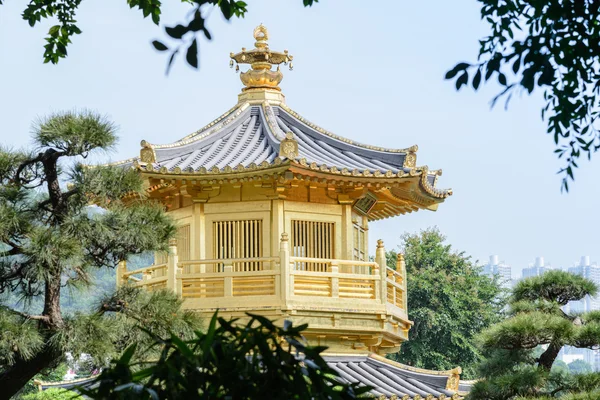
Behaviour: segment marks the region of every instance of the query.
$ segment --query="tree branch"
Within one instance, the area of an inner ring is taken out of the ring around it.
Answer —
[[[22,184],[22,180],[20,176],[24,169],[28,166],[42,161],[45,153],[39,153],[37,157],[27,160],[23,161],[19,166],[15,174],[15,182],[18,184]]]
[[[26,319],[33,320],[35,320],[47,322],[49,321],[49,317],[44,315],[33,315],[18,311],[18,310],[13,309],[6,307],[2,307],[8,311],[20,316]]]
[[[72,196],[78,193],[79,193],[79,188],[74,188],[72,189],[67,191],[61,194],[62,199],[63,203],[65,201]],[[52,202],[51,199],[46,199],[38,204],[38,208],[47,211],[51,212],[52,211],[45,207],[53,203]]]

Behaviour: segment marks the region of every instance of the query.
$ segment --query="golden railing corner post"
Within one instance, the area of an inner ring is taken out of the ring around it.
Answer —
[[[289,237],[288,233],[284,232],[281,234],[280,245],[280,264],[279,270],[280,276],[280,286],[281,300],[285,302],[286,300],[290,298],[292,289],[294,284],[293,282],[294,276],[290,273],[291,271],[290,251],[289,244]]]
[[[396,268],[397,272],[401,274],[401,278],[402,280],[401,285],[404,291],[403,296],[403,309],[407,311],[407,280],[406,265],[405,258],[403,253],[397,253],[397,261]]]
[[[377,242],[376,254],[375,261],[379,267],[379,277],[380,275],[379,285],[376,289],[376,294],[381,302],[385,304],[387,297],[387,288],[386,284],[387,274],[386,272],[387,268],[387,264],[385,248],[383,240],[379,239]]]
[[[223,268],[224,276],[224,297],[233,297],[233,265],[230,263],[226,263]]]
[[[334,260],[332,260],[330,264],[331,274],[332,274],[331,281],[331,297],[334,298],[339,298],[339,267],[338,263]]]
[[[126,282],[126,277],[125,279],[124,275],[127,271],[127,265],[125,260],[121,260],[118,264],[117,268],[116,281],[116,287],[119,288],[123,286]]]
[[[167,282],[166,284],[167,288],[175,292],[176,294],[181,295],[181,293],[178,293],[177,276],[178,264],[177,243],[176,239],[173,238],[169,240],[169,251],[167,261]]]

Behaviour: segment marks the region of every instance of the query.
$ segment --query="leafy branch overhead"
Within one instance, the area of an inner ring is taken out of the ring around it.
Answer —
[[[240,0],[180,0],[181,2],[189,4],[194,8],[186,23],[173,26],[166,26],[165,30],[168,37],[181,43],[173,48],[167,46],[163,41],[155,40],[151,42],[156,50],[170,53],[167,68],[168,72],[178,53],[185,51],[185,58],[187,63],[197,69],[199,65],[198,33],[202,33],[206,39],[211,40],[212,36],[205,24],[206,18],[212,7],[218,8],[225,19],[229,20],[233,17],[243,18],[248,10],[248,4]],[[74,36],[83,33],[77,24],[76,13],[83,0],[31,0],[26,7],[22,15],[32,28],[44,19],[56,19],[57,23],[50,28],[46,37],[46,44],[44,48],[44,63],[57,64],[61,58],[67,57],[67,48]],[[141,11],[144,18],[150,17],[154,25],[159,25],[163,6],[160,0],[126,0],[128,5]],[[305,7],[311,6],[319,0],[302,0]],[[0,0],[1,6],[4,0]]]
[[[569,191],[569,181],[574,181],[574,172],[581,156],[589,158],[600,148],[600,132],[597,127],[600,108],[600,65],[597,60],[600,55],[600,3],[592,1],[572,0],[544,0],[540,1],[510,0],[503,1],[479,0],[482,5],[481,18],[490,26],[491,34],[481,39],[478,60],[474,63],[460,62],[446,74],[446,79],[454,79],[457,90],[470,83],[475,90],[494,77],[503,88],[492,101],[492,105],[502,98],[508,104],[514,94],[532,93],[537,86],[542,90],[545,104],[541,111],[541,116],[547,123],[547,131],[553,138],[556,148],[555,152],[564,163],[559,172],[563,177],[561,190]]]

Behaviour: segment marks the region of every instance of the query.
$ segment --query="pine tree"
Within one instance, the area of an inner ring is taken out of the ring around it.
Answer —
[[[139,339],[132,331],[132,326],[139,323],[165,331],[174,327],[181,333],[191,332],[197,321],[193,315],[180,311],[180,303],[175,296],[163,293],[147,294],[128,288],[103,301],[95,313],[66,316],[61,307],[61,292],[65,287],[91,285],[90,274],[99,268],[114,268],[119,261],[147,251],[166,251],[168,239],[176,233],[174,223],[159,206],[145,199],[141,180],[135,171],[111,167],[87,167],[82,163],[90,154],[108,150],[116,143],[115,125],[92,111],[60,113],[41,119],[34,124],[33,133],[35,151],[17,151],[0,148],[0,294],[2,299],[16,294],[25,302],[37,298],[44,299],[42,312],[34,313],[0,302],[0,398],[8,398],[15,394],[37,373],[61,360],[65,351],[92,353],[99,358],[109,357],[131,342]],[[92,212],[91,203],[98,207]]]
[[[568,345],[579,348],[597,348],[600,344],[600,311],[593,311],[579,315],[569,315],[562,310],[569,301],[576,301],[596,294],[597,289],[594,283],[582,277],[558,270],[547,272],[543,275],[522,280],[514,287],[510,303],[510,317],[482,332],[480,339],[481,346],[487,357],[480,367],[483,379],[476,383],[468,399],[480,399],[493,400],[521,398],[543,398],[596,399],[600,398],[600,374],[586,374],[570,375],[551,369],[562,347]]]

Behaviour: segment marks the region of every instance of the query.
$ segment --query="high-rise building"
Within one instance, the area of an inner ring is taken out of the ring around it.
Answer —
[[[582,256],[578,265],[568,268],[568,272],[579,275],[592,281],[596,284],[600,286],[600,267],[595,263],[590,263],[590,256]],[[600,309],[600,297],[593,297],[587,296],[583,299],[576,302],[571,302],[568,304],[570,312],[586,312]]]
[[[578,264],[568,268],[568,272],[579,275],[588,279],[600,286],[600,267],[595,263],[590,263],[590,256],[582,256]],[[581,349],[566,347],[563,352],[565,354],[560,358],[567,363],[569,355],[579,357],[591,365],[595,371],[600,370],[600,354],[597,350]],[[587,296],[581,300],[569,302],[564,308],[566,312],[573,314],[588,312],[594,310],[600,310],[600,297],[593,297]]]
[[[499,255],[492,255],[489,257],[489,261],[483,268],[483,274],[492,277],[497,276],[499,284],[503,287],[509,289],[512,285],[512,280],[511,267],[503,261],[499,261]]]
[[[539,256],[535,258],[535,263],[529,265],[529,267],[522,270],[522,279],[541,275],[547,271],[552,269],[550,265],[545,263],[544,257]]]

